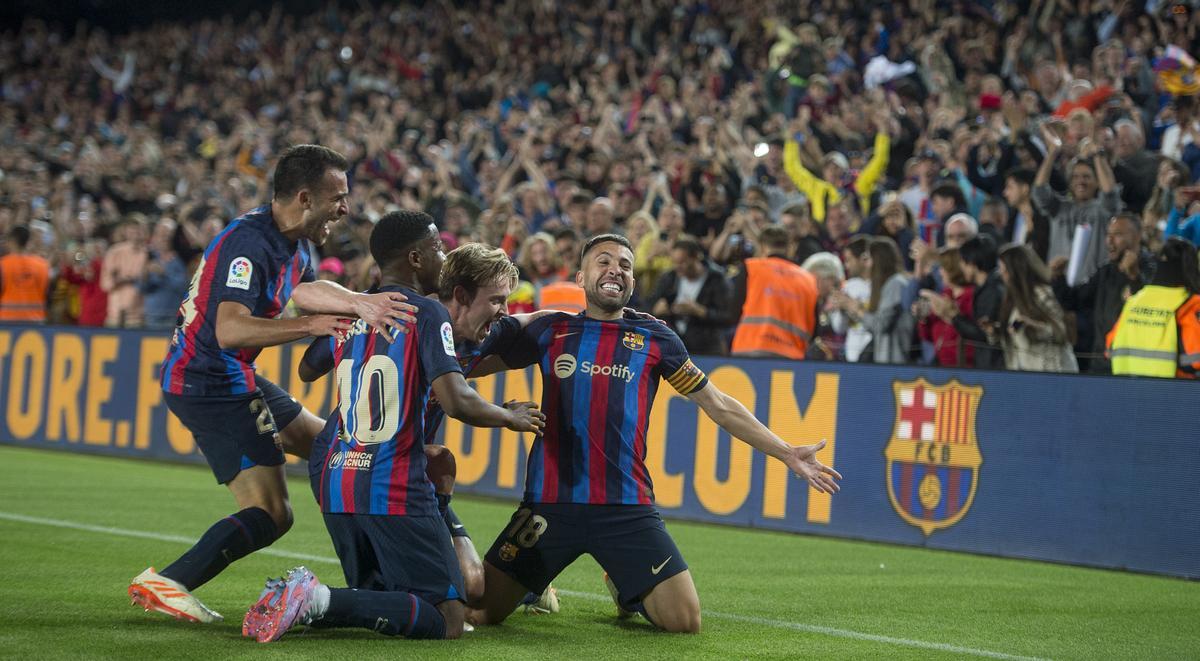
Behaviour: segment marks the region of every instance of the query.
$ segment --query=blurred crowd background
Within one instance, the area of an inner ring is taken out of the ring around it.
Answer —
[[[202,249],[232,218],[269,200],[272,160],[288,145],[320,142],[351,160],[352,211],[317,256],[321,276],[363,290],[379,278],[365,246],[374,220],[393,208],[425,209],[437,220],[448,248],[477,240],[507,250],[524,276],[510,303],[514,312],[568,300],[582,240],[597,233],[620,232],[635,245],[637,286],[632,305],[672,324],[693,353],[749,355],[1055,371],[1109,371],[1103,345],[1126,300],[1151,281],[1172,245],[1191,242],[1179,280],[1195,295],[1195,250],[1200,241],[1200,124],[1194,66],[1200,18],[1191,4],[1097,0],[901,0],[890,3],[630,0],[331,4],[302,12],[282,7],[108,29],[95,22],[24,17],[0,38],[0,253],[42,256],[49,262],[47,323],[171,328]],[[802,340],[799,353],[754,346],[761,333],[736,336],[764,287],[794,279],[812,318],[790,319]],[[803,264],[803,272],[755,276],[763,258]]]

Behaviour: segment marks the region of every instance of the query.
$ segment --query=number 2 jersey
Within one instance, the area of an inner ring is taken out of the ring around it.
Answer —
[[[221,302],[230,301],[244,304],[255,317],[272,318],[279,316],[299,283],[313,281],[309,242],[304,239],[291,241],[278,230],[269,205],[254,209],[235,219],[206,248],[179,312],[179,321],[161,369],[160,378],[163,390],[178,395],[235,395],[253,392],[256,388],[253,362],[262,349],[222,349],[216,336],[217,309]]]
[[[679,336],[657,319],[629,311],[615,321],[601,321],[578,314],[557,313],[538,318],[522,331],[514,318],[501,319],[499,332],[511,336],[511,341],[497,341],[496,350],[511,369],[537,364],[543,379],[542,409],[547,417],[543,436],[535,440],[528,458],[524,501],[534,503],[625,504],[652,504],[654,487],[645,465],[647,425],[661,378],[685,396],[706,386],[708,377],[692,363]]]
[[[344,343],[328,337],[316,340],[305,361],[322,371],[331,366],[335,372],[339,403],[314,445],[309,459],[315,494],[323,512],[383,515],[438,516],[433,486],[426,476],[424,446],[427,406],[435,379],[449,372],[462,372],[455,351],[451,324],[445,307],[404,287],[386,286],[378,290],[402,292],[417,309],[415,324],[408,324],[408,333],[396,333],[393,344],[360,321]]]

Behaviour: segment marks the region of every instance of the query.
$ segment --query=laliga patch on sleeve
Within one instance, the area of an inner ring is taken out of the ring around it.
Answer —
[[[227,287],[245,290],[249,290],[253,270],[253,266],[249,259],[245,257],[237,257],[231,261],[226,284]]]
[[[444,349],[447,355],[452,357],[456,357],[455,347],[452,328],[450,322],[444,322],[441,327],[440,332],[443,343]]]

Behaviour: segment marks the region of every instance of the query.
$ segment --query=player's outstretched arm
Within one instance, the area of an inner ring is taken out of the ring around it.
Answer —
[[[302,381],[308,383],[315,381],[329,373],[335,367],[334,356],[331,349],[331,343],[328,337],[320,337],[313,340],[305,352],[298,367],[298,374]]]
[[[768,455],[776,458],[785,463],[793,473],[806,480],[813,488],[826,493],[834,493],[841,489],[835,480],[843,477],[835,470],[826,466],[816,459],[816,453],[826,445],[825,439],[813,445],[791,446],[772,432],[748,411],[740,402],[726,394],[710,382],[698,390],[688,394],[688,398],[699,406],[713,421],[732,435]]]
[[[408,298],[399,292],[385,292],[370,294],[353,292],[332,281],[318,280],[297,285],[292,294],[292,300],[302,309],[312,312],[329,314],[355,315],[365,321],[389,341],[393,341],[393,329],[403,332],[408,331],[404,324],[415,322],[416,306],[405,302]]]
[[[215,333],[221,349],[242,349],[274,346],[313,336],[339,335],[352,329],[350,321],[331,315],[313,315],[290,319],[270,319],[252,316],[250,308],[237,302],[223,301],[218,306]]]
[[[455,371],[445,373],[434,380],[432,386],[439,403],[448,416],[477,427],[505,427],[515,431],[540,433],[545,423],[545,416],[533,402],[516,403],[511,406],[501,407],[494,405],[480,397],[476,391],[469,387],[461,373]]]

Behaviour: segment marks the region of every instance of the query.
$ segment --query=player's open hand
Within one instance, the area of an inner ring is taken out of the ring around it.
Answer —
[[[355,314],[391,342],[393,341],[393,330],[400,332],[407,332],[406,324],[415,323],[417,308],[413,305],[405,302],[408,297],[398,292],[383,292],[374,294],[356,294],[354,305]]]
[[[346,335],[353,327],[353,320],[340,317],[333,315],[312,315],[306,317],[309,325],[308,334],[315,337],[329,336],[333,336],[340,340],[345,339]]]
[[[545,425],[545,415],[534,402],[521,402],[511,401],[505,403],[504,407],[511,412],[510,420],[506,426],[510,430],[521,432],[533,432],[540,436]]]
[[[817,460],[816,453],[826,446],[826,440],[822,439],[818,444],[794,447],[791,454],[784,461],[796,476],[806,480],[810,486],[820,492],[833,494],[839,491],[840,487],[836,481],[842,479],[841,474]]]

